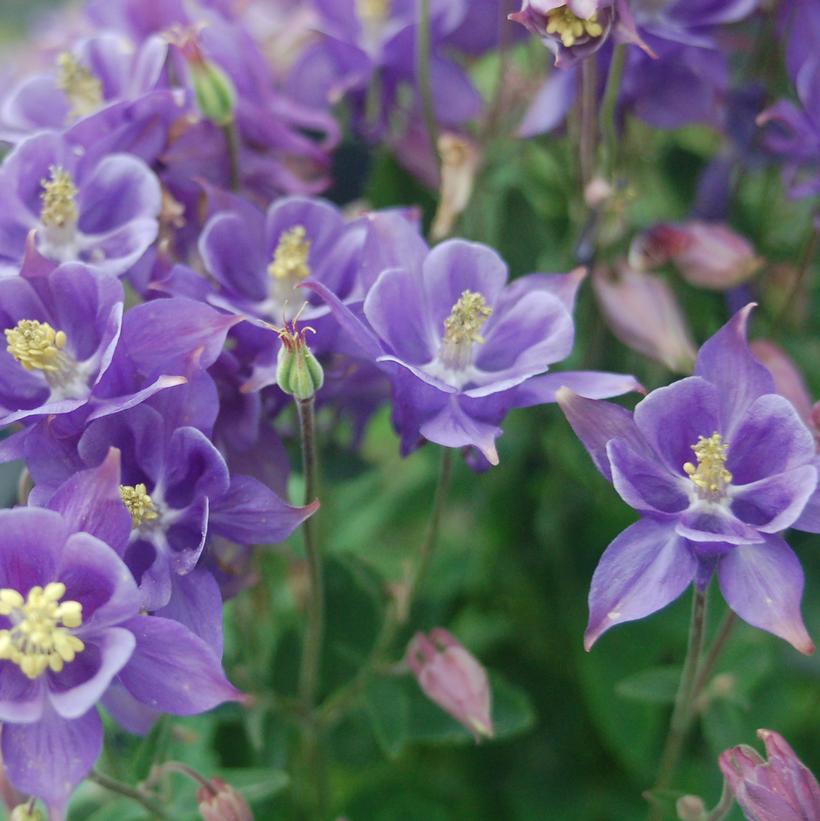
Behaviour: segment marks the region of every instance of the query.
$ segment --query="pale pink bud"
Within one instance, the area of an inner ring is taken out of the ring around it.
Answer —
[[[597,209],[607,204],[613,196],[614,190],[611,184],[601,177],[593,177],[586,186],[584,190],[584,198],[585,202],[590,208]]]
[[[676,803],[676,811],[679,821],[705,821],[707,816],[706,809],[703,799],[695,795],[684,795],[679,798]]]
[[[486,672],[480,664],[450,633],[442,628],[436,628],[427,635],[417,633],[408,647],[407,661],[425,695],[470,730],[478,742],[481,736],[492,737],[491,694]]]
[[[755,253],[751,244],[724,224],[692,221],[678,225],[658,225],[636,238],[630,250],[630,262],[643,270],[654,268],[670,260],[674,263],[683,278],[693,285],[714,290],[726,290],[746,281],[760,268],[762,261]]]
[[[722,753],[719,759],[720,768],[737,801],[747,818],[753,821],[809,821],[820,818],[820,786],[810,771],[805,767],[785,740],[777,732],[761,729],[757,734],[764,742],[768,758],[766,762],[753,748],[743,745],[732,748]]]
[[[594,272],[592,283],[599,305],[608,325],[616,337],[627,346],[677,372],[690,373],[695,360],[696,352],[686,320],[673,291],[659,276],[635,270],[621,263],[614,271],[601,268]]]
[[[753,354],[772,374],[777,392],[790,401],[793,405],[802,419],[811,427],[816,430],[813,417],[814,411],[811,399],[802,376],[790,358],[781,348],[771,341],[759,339],[751,342],[750,347]]]
[[[458,218],[467,206],[472,195],[475,180],[480,161],[480,153],[476,144],[464,137],[453,133],[445,132],[438,138],[438,150],[441,161],[441,180],[439,205],[431,227],[431,237],[435,240],[441,240],[450,234]]]
[[[198,807],[203,821],[254,821],[253,815],[245,799],[232,787],[220,779],[214,778],[209,781],[209,787],[203,786],[197,792]]]

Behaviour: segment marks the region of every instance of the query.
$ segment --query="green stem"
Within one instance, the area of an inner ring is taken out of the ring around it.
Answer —
[[[734,796],[727,782],[724,781],[722,794],[718,804],[711,810],[706,818],[706,821],[723,821],[731,810],[734,802]]]
[[[235,120],[233,120],[222,127],[227,142],[231,190],[235,192],[239,191],[241,184],[239,156],[239,136]]]
[[[139,803],[154,816],[165,821],[170,821],[170,817],[165,813],[163,809],[148,796],[140,790],[132,787],[100,772],[96,770],[92,770],[87,779],[110,791],[129,798]]]
[[[417,43],[417,75],[424,119],[432,153],[438,163],[439,158],[438,149],[438,131],[435,114],[430,75],[431,41],[431,27],[430,0],[420,0],[420,16]]]
[[[811,217],[812,223],[812,229],[805,243],[798,263],[793,285],[774,323],[772,336],[777,336],[788,317],[798,297],[820,242],[820,232],[816,226],[819,216],[814,212]]]
[[[723,620],[716,636],[704,660],[697,673],[692,689],[692,704],[696,706],[705,687],[713,671],[718,659],[736,624],[737,618],[733,612],[729,610]]]
[[[304,541],[309,574],[308,618],[300,670],[300,696],[308,712],[314,706],[320,670],[321,652],[324,629],[324,587],[321,552],[318,545],[315,514],[304,521],[303,527]],[[300,426],[305,487],[305,504],[311,503],[318,496],[318,464],[316,443],[314,398],[296,402]]]
[[[612,178],[616,165],[618,141],[618,132],[616,118],[616,111],[618,98],[625,65],[626,49],[625,44],[617,44],[614,49],[611,60],[603,99],[600,111],[600,127],[605,150],[605,158],[604,169],[607,177]]]
[[[597,117],[597,62],[593,59],[585,59],[581,64],[580,135],[579,146],[581,181],[584,189],[591,180],[594,173],[598,126]]]
[[[687,652],[668,733],[662,754],[657,779],[651,794],[669,786],[675,774],[691,719],[692,696],[696,673],[703,649],[706,623],[706,593],[695,586],[694,591]],[[650,810],[650,821],[660,820],[660,807],[654,803]]]

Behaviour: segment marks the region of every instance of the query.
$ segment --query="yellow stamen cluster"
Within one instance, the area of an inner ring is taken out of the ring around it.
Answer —
[[[62,167],[54,165],[50,167],[50,178],[41,180],[41,185],[43,189],[41,196],[42,204],[40,219],[44,226],[60,229],[76,225],[79,216],[76,201],[78,191],[70,174]]]
[[[138,529],[143,523],[156,520],[159,515],[144,483],[140,483],[134,486],[121,485],[119,489],[121,498],[132,518],[132,526]]]
[[[557,34],[560,38],[563,45],[568,48],[574,45],[577,40],[585,36],[593,38],[601,36],[603,32],[603,28],[597,19],[597,12],[587,19],[577,17],[568,6],[562,6],[547,12],[546,32],[550,34]]]
[[[69,52],[62,52],[57,59],[58,74],[56,84],[59,89],[63,91],[71,105],[69,119],[77,119],[88,115],[97,111],[103,100],[103,94],[102,83],[88,68],[84,66]]]
[[[11,622],[11,629],[0,630],[0,659],[8,660],[17,665],[29,679],[36,679],[48,669],[59,673],[66,663],[73,661],[76,655],[84,650],[84,643],[68,631],[82,625],[82,605],[75,601],[60,602],[66,591],[64,583],[50,583],[44,587],[36,586],[31,588],[26,599],[16,590],[6,588],[0,589],[0,615],[8,617]]]
[[[732,475],[725,467],[728,449],[728,443],[724,443],[722,436],[715,431],[709,438],[700,436],[697,443],[691,446],[697,458],[697,466],[690,462],[686,462],[683,466],[684,471],[695,485],[703,494],[713,497],[721,495],[732,480]]]
[[[391,0],[356,0],[356,9],[358,17],[365,22],[383,22],[389,16],[391,8]]]
[[[492,313],[492,309],[487,305],[483,296],[479,293],[468,290],[464,290],[452,309],[450,315],[444,320],[444,344],[459,345],[485,342],[479,331]]]
[[[306,229],[300,224],[282,233],[274,253],[273,259],[268,268],[268,272],[274,280],[294,282],[305,279],[310,276],[311,272],[308,262],[311,242],[307,237]]]
[[[67,342],[66,334],[61,331],[56,331],[51,325],[35,320],[24,319],[19,321],[15,327],[4,331],[7,342],[7,350],[27,371],[38,370],[47,372],[57,372],[61,370],[62,358],[61,354]]]

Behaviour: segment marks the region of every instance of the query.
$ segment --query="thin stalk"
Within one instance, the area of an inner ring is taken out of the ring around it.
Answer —
[[[706,620],[706,593],[695,586],[694,591],[687,652],[668,733],[662,754],[655,786],[651,792],[667,787],[671,783],[677,767],[691,719],[692,692],[699,663],[703,650]],[[660,808],[654,803],[650,809],[650,821],[660,820]]]
[[[438,131],[435,114],[430,74],[431,44],[431,23],[430,0],[420,0],[420,15],[417,42],[416,65],[419,90],[425,124],[432,153],[437,162],[439,161],[438,146]]]
[[[737,618],[733,612],[729,610],[723,620],[716,636],[704,660],[697,673],[692,690],[692,705],[697,705],[701,694],[713,671],[718,659],[736,624]]]
[[[318,543],[315,516],[311,516],[303,524],[304,541],[309,574],[308,619],[302,655],[300,674],[300,696],[307,710],[311,710],[314,705],[320,669],[321,651],[324,629],[324,585],[321,553]],[[316,443],[314,398],[296,402],[300,426],[305,489],[305,504],[312,502],[318,496],[318,464]]]
[[[110,791],[132,799],[140,804],[153,815],[164,821],[170,821],[170,816],[166,814],[162,808],[152,799],[140,790],[117,780],[96,770],[92,770],[87,779]]]
[[[600,126],[605,153],[604,170],[607,177],[612,178],[616,165],[618,141],[618,132],[616,118],[616,108],[624,70],[626,54],[626,48],[624,44],[619,44],[614,47],[611,60],[603,99],[600,111]]]
[[[229,164],[230,182],[231,190],[235,192],[239,191],[241,183],[239,156],[239,136],[235,120],[233,120],[222,127],[227,143]]]
[[[597,117],[597,61],[593,58],[588,58],[581,63],[581,97],[580,104],[581,128],[579,146],[581,181],[584,189],[594,176],[597,143],[598,122]]]
[[[718,804],[710,811],[706,818],[706,821],[722,821],[728,815],[732,808],[734,801],[734,796],[727,782],[724,781],[722,794]]]
[[[155,767],[152,771],[150,781],[158,780],[165,773],[169,773],[174,772],[186,776],[208,792],[212,796],[216,796],[218,791],[211,782],[195,770],[181,762],[173,761],[167,761]]]
[[[804,245],[798,264],[794,283],[774,323],[772,335],[777,336],[792,309],[807,275],[813,259],[820,243],[820,232],[816,225],[819,218],[817,214],[812,214],[812,229]]]

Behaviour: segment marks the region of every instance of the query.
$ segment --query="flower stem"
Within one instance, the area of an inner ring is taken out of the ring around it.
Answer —
[[[614,172],[616,164],[618,141],[618,132],[616,118],[616,111],[618,98],[625,65],[626,49],[625,44],[617,44],[614,48],[611,60],[603,99],[600,111],[600,126],[605,152],[604,170],[607,177],[611,178]]]
[[[430,0],[420,0],[419,7],[419,21],[417,42],[416,67],[419,92],[421,98],[423,114],[431,150],[436,161],[439,159],[438,148],[438,130],[436,121],[430,74],[431,44],[431,25]]]
[[[777,336],[788,318],[799,295],[820,242],[820,230],[816,226],[820,217],[815,211],[812,215],[812,227],[799,259],[793,284],[774,323],[772,336]]]
[[[729,813],[734,803],[734,796],[730,788],[728,783],[724,781],[722,794],[718,804],[710,811],[706,818],[706,821],[723,821]]]
[[[324,586],[321,553],[318,544],[315,516],[311,516],[302,524],[309,576],[308,619],[304,642],[300,673],[300,696],[307,710],[311,710],[315,702],[317,685],[320,671],[321,651],[324,629]],[[315,435],[315,413],[314,398],[296,401],[300,427],[305,488],[305,504],[312,502],[318,496],[318,465]]]
[[[241,183],[239,156],[239,136],[235,120],[233,120],[222,127],[227,143],[229,164],[230,184],[231,190],[235,192],[239,191]]]
[[[87,779],[110,791],[129,798],[139,803],[154,816],[165,821],[170,821],[170,817],[164,812],[162,808],[147,795],[139,789],[130,786],[96,770],[92,770]]]
[[[584,189],[592,178],[594,173],[597,142],[597,61],[593,58],[587,58],[581,64],[581,91],[580,108],[581,126],[579,146],[581,180]]]
[[[668,786],[673,779],[682,751],[685,739],[691,720],[692,694],[699,662],[703,650],[706,620],[706,592],[695,587],[694,591],[687,652],[673,710],[670,726],[662,754],[655,785],[651,792],[653,793]],[[660,820],[660,807],[654,803],[650,810],[650,821]]]
[[[702,664],[698,670],[692,689],[692,704],[697,705],[701,694],[709,679],[720,655],[737,621],[735,614],[730,609],[723,620],[716,636]]]

